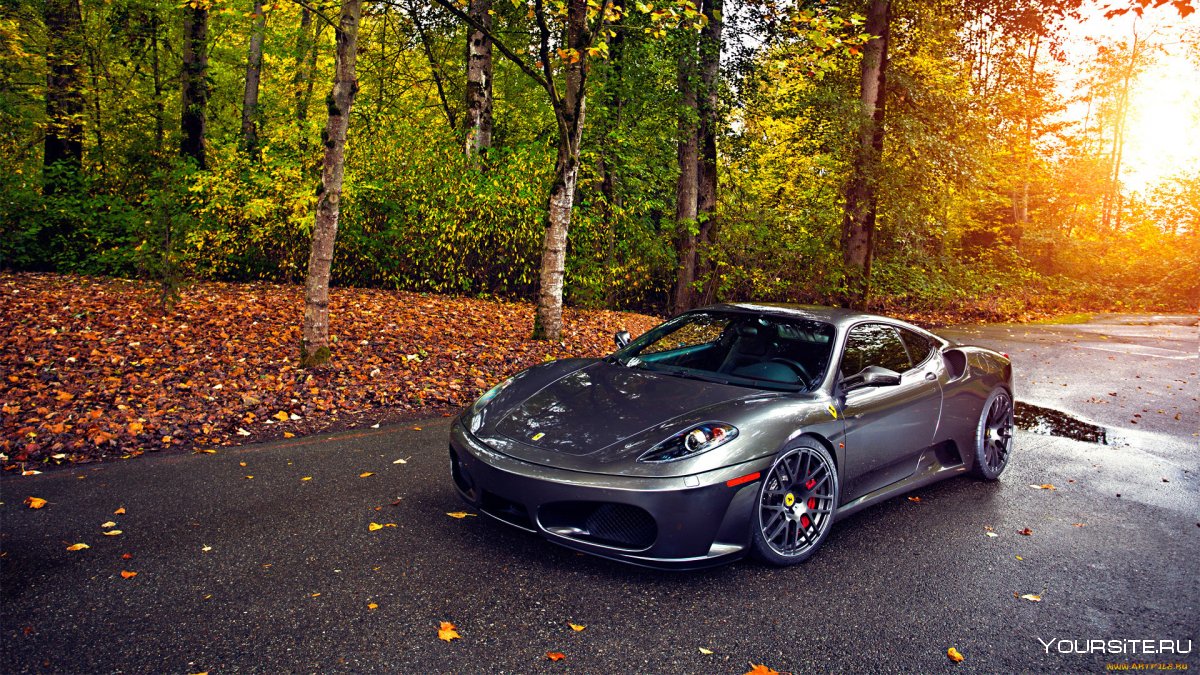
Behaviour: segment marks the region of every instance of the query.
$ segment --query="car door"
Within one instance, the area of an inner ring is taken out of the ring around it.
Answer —
[[[869,366],[879,366],[901,374],[900,385],[865,387],[841,394],[846,437],[845,500],[850,501],[908,477],[915,471],[920,453],[932,443],[941,406],[941,392],[937,374],[928,367],[933,360],[922,357],[923,363],[914,364],[896,326],[873,322],[854,325],[848,333],[842,357],[840,377],[844,379]]]

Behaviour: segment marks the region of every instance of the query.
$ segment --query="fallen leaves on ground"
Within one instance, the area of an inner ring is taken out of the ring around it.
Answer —
[[[710,649],[703,647],[699,647],[698,649],[699,653],[703,654],[704,655],[710,655],[714,654],[714,651]]]
[[[369,477],[375,475],[374,472],[364,472],[359,475],[359,478],[364,478]]]
[[[1013,595],[1018,598],[1033,602],[1040,602],[1042,599],[1040,595],[1030,593],[1019,595],[1014,592]]]
[[[131,579],[137,576],[138,573],[136,571],[132,571],[122,570],[120,573],[121,577],[125,579]]]
[[[557,661],[565,659],[565,655],[561,652],[547,652],[545,657],[551,661]]]
[[[382,524],[374,522],[370,522],[368,526],[368,531],[377,531],[383,529],[384,526]]]
[[[116,522],[112,521],[108,521],[100,525],[101,528],[112,528],[116,526]]]
[[[497,381],[549,358],[604,355],[611,351],[613,332],[624,328],[636,336],[659,322],[651,316],[565,308],[563,341],[531,341],[533,305],[369,289],[333,288],[330,294],[333,361],[317,370],[298,367],[300,285],[200,283],[190,286],[169,316],[159,311],[154,284],[123,280],[50,274],[0,273],[5,308],[0,320],[0,400],[0,450],[13,462],[81,462],[169,448],[196,450],[344,428],[352,424],[416,416],[465,405]]]
[[[67,549],[69,551],[78,551],[90,548],[90,546],[85,543],[77,543],[68,546]]]
[[[47,500],[37,497],[29,496],[24,500],[24,504],[31,509],[41,509],[47,504]]]
[[[764,665],[758,664],[750,663],[751,669],[743,675],[779,675],[778,671],[776,671]]]
[[[103,536],[117,536],[121,535],[124,531],[115,529],[109,531],[103,532]]]
[[[918,496],[910,496],[909,498],[908,496],[908,501],[915,503],[919,503],[923,500]]]
[[[461,639],[461,637],[457,631],[455,625],[449,622],[441,622],[438,631],[438,639],[449,642],[455,639]]]
[[[572,623],[568,623],[568,625],[573,631],[578,632],[585,630],[586,626],[584,625]]]
[[[1027,527],[1016,531],[1018,535],[1029,536],[1033,535],[1033,530]]]
[[[473,513],[463,512],[447,512],[446,515],[458,519],[462,519],[468,517],[473,517],[477,515]]]
[[[954,647],[950,647],[947,651],[947,655],[949,659],[956,663],[962,662],[964,660],[964,656]]]
[[[1086,527],[1086,523],[1073,523],[1072,525],[1075,527],[1079,528]]]
[[[371,602],[372,603],[368,603],[367,608],[368,606],[368,610],[374,610],[378,608],[378,604]]]
[[[114,515],[122,515],[126,514],[126,510],[124,507],[120,507],[114,511]]]
[[[1052,484],[1047,483],[1047,484],[1036,485],[1032,484],[1029,487],[1036,489],[1047,490],[1056,490],[1057,488]]]
[[[133,555],[130,553],[125,553],[120,557],[124,560],[129,560],[133,558]]]

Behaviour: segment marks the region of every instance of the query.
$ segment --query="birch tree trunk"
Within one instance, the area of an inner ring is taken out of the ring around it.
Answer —
[[[847,303],[854,308],[864,308],[869,298],[869,284],[877,206],[877,180],[884,139],[884,108],[889,27],[889,0],[870,0],[864,31],[875,37],[865,44],[861,68],[860,119],[856,156],[847,190],[842,232],[842,248],[847,277]]]
[[[328,103],[328,120],[323,134],[324,154],[320,192],[312,235],[306,287],[306,300],[302,331],[301,359],[304,366],[320,365],[330,359],[328,302],[331,267],[340,211],[340,199],[344,174],[344,159],[348,122],[357,89],[356,70],[357,41],[361,14],[361,0],[344,0],[336,34],[335,79]]]
[[[264,39],[266,18],[262,0],[254,0],[252,19],[252,30],[249,41],[241,124],[242,143],[247,153],[255,162],[260,161],[261,157],[259,146],[259,93],[262,62],[262,48]]]
[[[206,4],[198,2],[193,6],[184,7],[184,33],[182,67],[181,116],[181,137],[180,154],[193,160],[198,167],[202,169],[207,167],[205,142],[207,127],[207,105],[209,94],[207,75],[208,57],[207,53],[208,9]]]
[[[586,52],[589,38],[587,31],[587,0],[568,0],[566,45],[581,57],[565,64],[565,94],[557,102],[555,111],[559,129],[559,140],[555,182],[549,198],[547,222],[539,279],[539,293],[533,333],[533,339],[560,340],[562,335],[563,290],[567,241],[575,192],[585,111],[585,87],[586,79],[585,62],[581,55]]]
[[[484,27],[483,31],[472,27],[468,28],[467,44],[468,56],[467,69],[465,126],[466,134],[465,152],[469,156],[481,156],[491,147],[494,128],[492,82],[493,67],[492,56],[492,42],[489,34],[492,28],[491,14],[492,0],[471,0],[468,11],[470,17]]]
[[[47,72],[45,102],[46,118],[43,165],[46,170],[61,162],[66,167],[79,169],[82,159],[83,136],[82,115],[84,109],[82,64],[84,56],[83,51],[82,21],[78,4],[73,0],[45,0],[44,17],[47,37]],[[52,172],[46,172],[43,192],[50,195],[61,188]]]

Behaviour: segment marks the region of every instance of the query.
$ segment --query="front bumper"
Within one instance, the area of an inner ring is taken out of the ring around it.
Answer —
[[[666,569],[696,569],[721,564],[745,555],[760,480],[754,480],[731,488],[726,481],[769,469],[770,457],[687,477],[658,478],[632,477],[571,471],[525,462],[497,452],[474,438],[458,419],[451,428],[450,447],[453,480],[461,496],[475,508],[496,519],[572,549],[636,565]]]

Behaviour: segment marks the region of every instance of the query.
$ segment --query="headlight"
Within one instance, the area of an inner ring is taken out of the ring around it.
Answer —
[[[737,428],[723,423],[712,422],[698,425],[684,432],[675,435],[641,455],[637,461],[642,462],[668,462],[692,457],[714,449],[736,438],[738,434]]]
[[[472,406],[471,410],[473,415],[477,415],[486,405],[508,386],[512,383],[513,379],[509,378],[490,389],[478,398]]]

